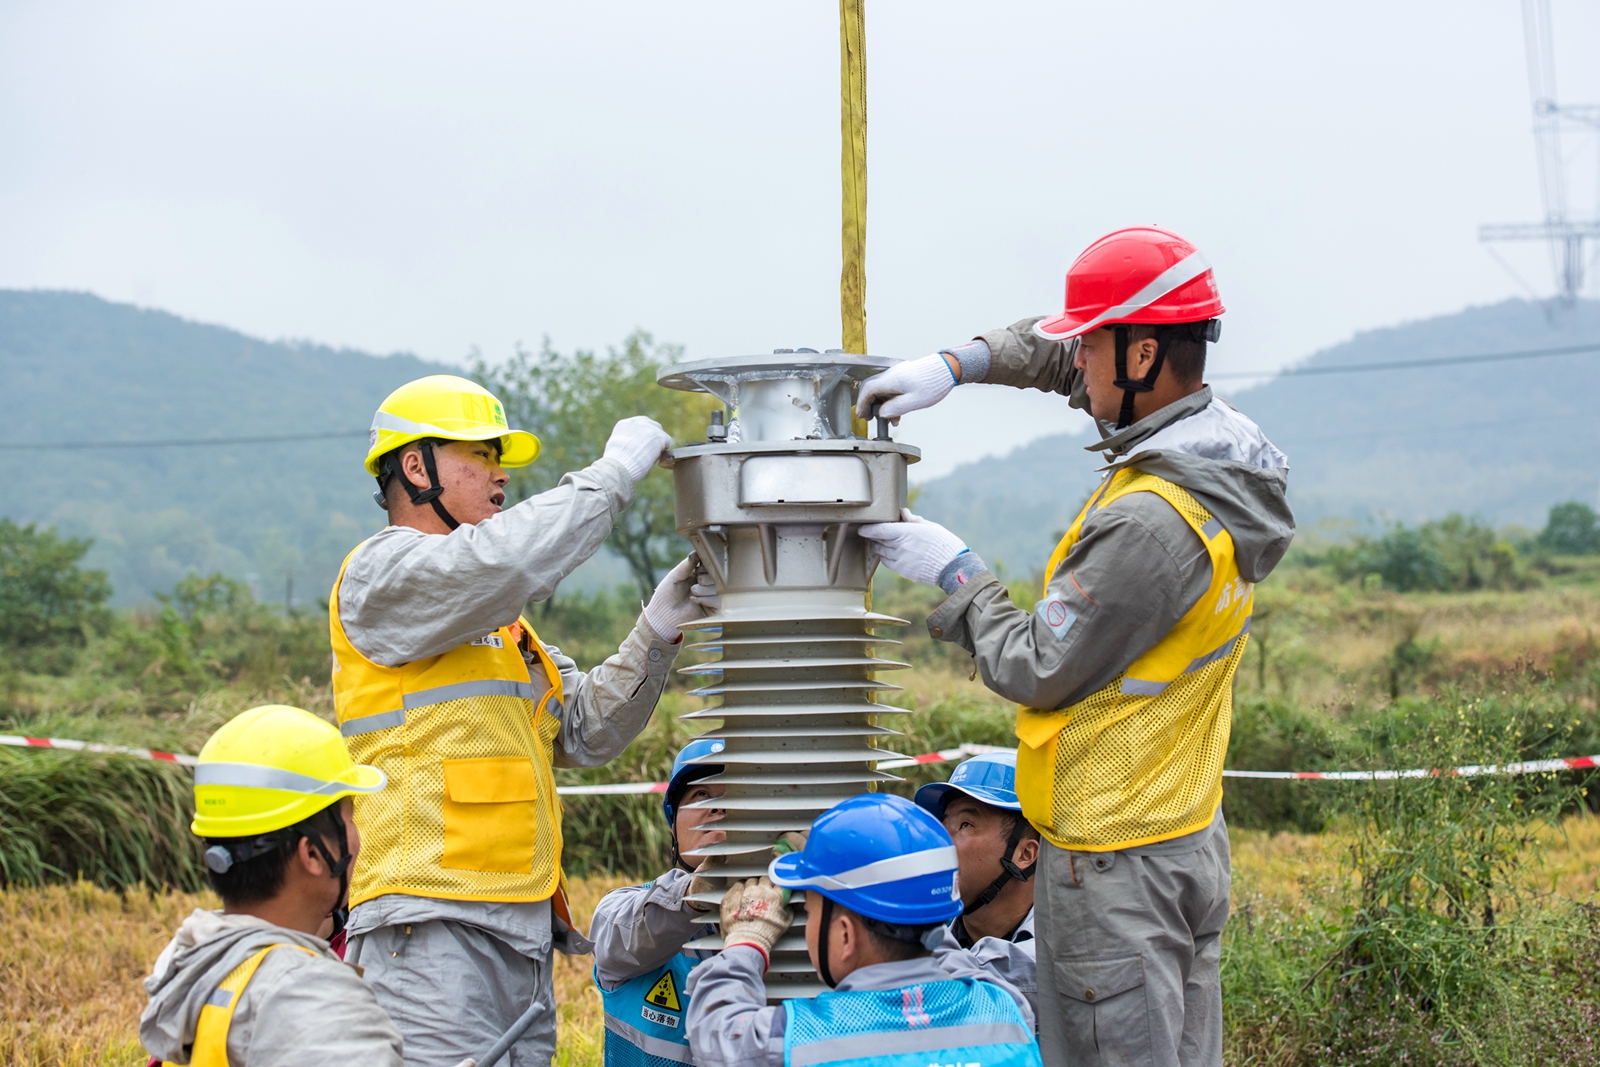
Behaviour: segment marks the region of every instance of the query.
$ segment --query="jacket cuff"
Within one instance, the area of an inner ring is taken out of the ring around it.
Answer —
[[[983,338],[979,337],[965,344],[943,350],[956,358],[961,368],[960,384],[983,382],[987,377],[992,361],[992,353],[989,345]]]
[[[635,495],[635,484],[630,474],[620,461],[602,456],[586,469],[591,472],[605,494],[609,503],[611,516],[614,522],[618,514],[633,503]]]
[[[950,597],[979,574],[987,571],[986,564],[976,553],[967,548],[957,555],[941,572],[936,584]]]
[[[736,942],[725,946],[724,951],[729,951],[733,949],[742,947],[754,950],[760,954],[762,961],[762,972],[765,973],[770,964],[770,957],[768,951],[758,944],[751,942]]]
[[[954,642],[969,651],[973,651],[973,642],[967,626],[967,611],[979,595],[997,587],[1003,590],[1003,586],[991,572],[982,570],[962,585],[931,613],[927,619],[928,632],[933,639]]]

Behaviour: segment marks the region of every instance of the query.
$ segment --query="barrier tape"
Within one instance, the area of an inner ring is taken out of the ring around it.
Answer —
[[[171,753],[158,750],[109,745],[66,739],[29,737],[13,735],[0,735],[0,746],[58,749],[127,755],[158,761],[169,762],[191,767],[197,765],[197,757],[188,755]]]
[[[1554,772],[1600,768],[1600,755],[1536,760],[1504,764],[1470,765],[1456,768],[1317,772],[1222,770],[1223,777],[1246,779],[1353,781],[1383,781],[1437,777],[1466,777]],[[197,757],[155,750],[91,743],[77,740],[0,735],[0,746],[61,749],[125,755],[193,767],[197,762]],[[878,761],[876,765],[879,770],[901,769],[919,765],[952,761],[979,754],[1013,750],[1005,747],[967,743],[954,748],[912,756]],[[655,794],[666,792],[667,782],[629,782],[557,787],[557,794],[565,796]]]

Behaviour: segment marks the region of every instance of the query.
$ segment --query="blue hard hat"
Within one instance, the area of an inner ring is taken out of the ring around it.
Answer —
[[[723,765],[691,762],[722,752],[725,746],[725,741],[702,738],[697,738],[684,746],[676,756],[669,779],[663,802],[663,808],[669,827],[674,826],[678,803],[687,786],[694,781],[722,772]]]
[[[862,794],[843,801],[814,820],[803,851],[777,857],[768,868],[772,883],[785,888],[813,890],[864,917],[895,925],[918,926],[948,922],[962,912],[962,905],[956,885],[957,857],[951,838],[939,821],[906,799],[890,794]]]
[[[1017,753],[1013,750],[981,754],[964,761],[955,768],[947,783],[932,783],[919,788],[915,796],[916,804],[941,819],[951,791],[960,792],[990,806],[1012,811],[1021,811],[1021,804],[1015,789]]]

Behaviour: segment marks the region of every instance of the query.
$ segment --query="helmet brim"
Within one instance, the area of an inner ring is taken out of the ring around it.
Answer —
[[[768,876],[774,885],[791,890],[801,889],[821,895],[867,918],[904,925],[931,925],[950,921],[961,912],[962,906],[955,893],[954,872],[942,872],[912,877],[890,891],[924,899],[923,903],[913,904],[883,898],[884,885],[856,889],[824,888],[806,867],[803,851],[779,856],[769,864]]]
[[[941,818],[944,807],[948,805],[950,792],[958,792],[988,806],[1010,811],[1021,811],[1022,805],[1016,797],[974,785],[961,785],[946,783],[934,783],[920,788],[915,798],[918,805]],[[940,791],[936,794],[929,794],[934,806],[924,803],[924,794],[936,789]]]
[[[1033,325],[1033,332],[1042,339],[1058,341],[1070,339],[1090,331],[1092,320],[1085,320],[1073,315],[1064,313],[1059,315],[1041,320]],[[1094,326],[1113,325],[1109,322],[1102,322]]]

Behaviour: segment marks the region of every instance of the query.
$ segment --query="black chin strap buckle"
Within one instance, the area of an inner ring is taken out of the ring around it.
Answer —
[[[419,444],[429,482],[429,488],[423,490],[416,487],[400,468],[398,456],[389,462],[388,476],[398,479],[406,491],[412,504],[417,506],[428,504],[451,531],[457,529],[460,524],[449,512],[439,500],[444,488],[439,481],[433,447],[434,442],[430,439],[423,439]],[[380,490],[373,495],[381,507],[388,507],[383,497],[383,481],[380,479]]]

